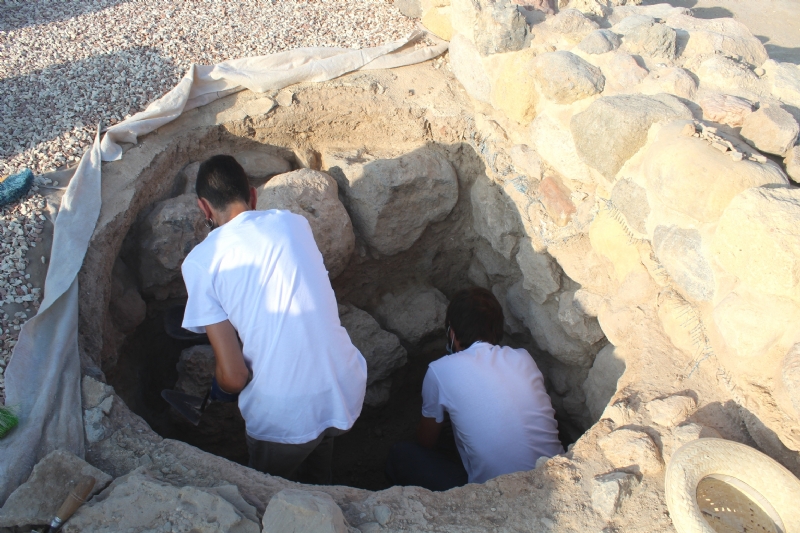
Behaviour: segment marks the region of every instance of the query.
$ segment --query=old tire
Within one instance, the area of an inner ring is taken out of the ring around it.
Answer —
[[[666,471],[665,484],[666,501],[674,527],[680,533],[716,533],[706,521],[697,502],[697,486],[705,477],[712,477],[726,482],[742,492],[759,505],[764,512],[773,519],[780,532],[787,533],[800,533],[800,481],[788,470],[766,455],[748,446],[727,440],[710,438],[693,441],[681,447],[672,457]]]

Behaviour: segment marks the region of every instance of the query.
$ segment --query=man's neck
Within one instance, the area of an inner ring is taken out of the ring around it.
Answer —
[[[242,202],[237,202],[226,207],[227,209],[218,211],[214,210],[213,214],[214,216],[214,220],[217,226],[221,226],[227,223],[242,213],[250,210],[249,206]]]

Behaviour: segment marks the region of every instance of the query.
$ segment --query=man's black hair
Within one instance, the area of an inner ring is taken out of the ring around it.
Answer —
[[[499,344],[503,337],[504,317],[502,307],[492,292],[483,288],[475,287],[458,291],[451,300],[447,309],[445,321],[445,327],[450,327],[454,332],[462,348],[466,349],[477,341],[482,341],[492,344]]]
[[[238,201],[249,203],[250,199],[250,184],[242,166],[231,155],[215,155],[204,161],[200,166],[197,174],[196,187],[196,193],[199,198],[205,199],[216,209],[220,210],[224,209],[229,205]]]

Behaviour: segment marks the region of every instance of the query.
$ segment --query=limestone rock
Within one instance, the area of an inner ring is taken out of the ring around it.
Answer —
[[[559,294],[559,308],[558,315],[561,325],[570,336],[589,344],[593,344],[604,338],[604,335],[597,320],[585,314],[579,304],[575,299],[575,292],[570,291]]]
[[[614,467],[635,473],[640,472],[646,475],[660,473],[663,468],[663,462],[660,452],[650,436],[646,432],[623,428],[612,432],[598,441],[601,450]]]
[[[783,384],[787,391],[792,404],[798,416],[800,416],[800,344],[795,344],[787,354],[784,359],[781,374]]]
[[[408,343],[416,344],[437,331],[443,331],[448,300],[438,289],[415,286],[411,286],[403,290],[393,293],[387,293],[383,295],[379,304],[376,309],[377,316],[387,329]]]
[[[568,336],[561,326],[558,317],[558,308],[556,302],[548,302],[539,305],[524,288],[522,282],[518,282],[508,290],[506,301],[512,314],[519,320],[523,322],[530,331],[540,349],[543,349],[565,364],[574,366],[589,367],[598,348]]]
[[[745,118],[752,114],[753,110],[753,104],[747,100],[733,96],[712,92],[707,92],[699,98],[699,103],[703,111],[703,119],[729,125],[733,127],[741,127],[744,123]]]
[[[671,225],[677,223],[673,220],[679,214],[681,218],[680,227],[691,227],[692,223],[714,223],[735,196],[746,189],[768,185],[783,185],[788,182],[776,165],[758,163],[746,160],[736,162],[730,156],[711,147],[707,141],[681,134],[686,122],[678,121],[663,127],[641,155],[642,185],[647,189],[651,212],[650,218],[653,225]]]
[[[621,40],[619,36],[611,31],[606,29],[601,29],[594,31],[585,37],[579,44],[577,48],[586,53],[592,55],[602,54],[616,50],[621,44]]]
[[[330,278],[335,278],[345,270],[355,247],[355,236],[350,218],[345,208],[339,200],[337,183],[327,174],[309,169],[303,169],[276,176],[258,189],[258,197],[257,210],[284,209],[303,216],[310,224],[315,241],[321,253]]]
[[[610,275],[614,267],[594,250],[588,236],[584,234],[578,234],[563,241],[549,243],[547,250],[556,260],[567,276],[592,292],[599,294],[606,294],[616,290],[616,285]]]
[[[602,62],[601,67],[606,79],[605,89],[607,93],[629,93],[631,88],[636,86],[647,77],[648,71],[640,66],[637,60],[629,54],[622,52],[613,54]]]
[[[582,386],[586,399],[586,404],[594,420],[598,420],[614,395],[617,391],[617,383],[624,373],[626,366],[624,360],[617,354],[613,345],[609,344],[599,351],[585,381]]]
[[[516,6],[508,0],[496,0],[492,3],[487,2],[482,5],[482,9],[478,15],[474,29],[474,41],[480,54],[487,56],[492,54],[516,51],[524,47],[528,33],[528,27],[525,18],[521,15]]]
[[[528,146],[520,144],[512,147],[509,154],[512,160],[512,163],[519,172],[524,173],[528,178],[539,181],[542,176],[542,158],[537,152]],[[798,152],[798,165],[800,165],[800,152]]]
[[[706,247],[698,230],[681,228],[674,226],[659,226],[655,228],[653,239],[653,247],[656,257],[683,294],[695,300],[702,301],[708,301],[713,298],[715,287],[715,279]]]
[[[647,234],[646,223],[650,212],[650,208],[648,203],[647,192],[644,188],[629,179],[622,179],[617,181],[612,190],[611,199],[611,205],[620,212],[631,229],[641,234]]]
[[[330,496],[324,492],[289,489],[285,489],[274,495],[268,505],[262,520],[263,529],[264,533],[347,533],[348,530],[341,510]]]
[[[561,122],[552,117],[547,113],[542,113],[530,124],[530,137],[532,145],[543,160],[561,175],[570,180],[585,183],[593,183],[592,169],[584,163],[578,155],[573,136],[568,127],[563,126]]]
[[[582,40],[585,36],[599,28],[598,24],[588,18],[582,13],[575,9],[563,9],[556,15],[547,21],[548,28],[555,32],[572,38],[578,41]]]
[[[282,158],[264,151],[254,150],[249,150],[233,153],[232,155],[243,168],[253,186],[259,185],[269,178],[273,176],[291,171],[291,164]]]
[[[530,123],[536,117],[536,108],[540,98],[534,69],[535,55],[533,50],[528,49],[509,54],[494,81],[491,90],[491,100],[492,106],[504,112],[507,116],[523,125]]]
[[[197,174],[201,161],[197,161],[189,164],[183,168],[179,174],[184,183],[184,194],[196,194],[196,184]]]
[[[557,177],[553,175],[547,175],[541,182],[539,187],[540,199],[550,217],[552,217],[556,224],[561,227],[566,226],[571,220],[576,211],[576,207],[572,201],[571,196],[569,191]]]
[[[477,0],[451,0],[450,4],[451,10],[451,23],[455,34],[460,34],[470,42],[474,42],[474,30],[482,4]],[[451,43],[451,63],[453,59],[452,56],[452,40]]]
[[[420,18],[422,15],[422,4],[421,0],[395,0],[393,4],[404,16],[411,18]]]
[[[175,386],[175,390],[203,398],[210,388],[215,371],[215,358],[213,348],[209,345],[195,345],[182,350],[177,364],[178,378]]]
[[[623,49],[632,54],[645,56],[662,59],[671,60],[676,57],[677,35],[674,29],[663,24],[654,23],[649,25],[643,24],[638,25],[625,34],[623,40]]]
[[[157,203],[153,210],[144,220],[139,229],[138,252],[139,260],[138,269],[143,293],[154,296],[157,300],[186,294],[180,270],[183,260],[194,247],[205,238],[207,231],[204,225],[204,218],[197,204],[197,197],[193,194],[186,194]]]
[[[701,63],[694,71],[700,83],[700,88],[721,93],[728,94],[751,100],[757,100],[769,94],[769,88],[764,80],[760,79],[755,73],[746,66],[729,58],[721,56],[712,56]]]
[[[686,34],[685,43],[681,56],[687,59],[695,57],[712,56],[716,54],[723,56],[741,57],[743,61],[754,66],[760,66],[769,58],[766,50],[760,40],[751,33],[744,24],[732,18],[702,19],[683,14],[677,13],[666,18],[667,25]]]
[[[453,35],[453,28],[451,22],[451,9],[448,5],[443,7],[433,7],[426,11],[422,17],[422,25],[438,37],[444,40],[451,40]]]
[[[714,238],[713,248],[716,261],[726,270],[754,289],[776,296],[788,296],[796,300],[800,299],[800,204],[800,189],[764,188],[752,188],[743,192],[733,199],[720,218]]]
[[[89,532],[101,533],[119,531],[164,531],[164,527],[169,527],[171,531],[206,533],[258,533],[259,526],[245,517],[230,503],[221,496],[190,486],[180,488],[160,482],[137,472],[116,480],[102,500],[93,501],[83,505],[64,526],[64,533]]]
[[[571,128],[578,154],[585,163],[597,169],[608,179],[612,180],[624,163],[638,151],[646,143],[648,130],[654,123],[682,118],[691,119],[691,112],[679,100],[669,95],[619,95],[599,98],[584,111],[572,117]]]
[[[694,99],[697,88],[697,83],[690,73],[685,69],[677,67],[662,67],[654,70],[649,73],[647,77],[642,80],[639,90],[642,94],[653,95],[661,93],[671,94],[680,98],[690,100]]]
[[[782,63],[772,60],[768,60],[762,65],[766,72],[766,77],[773,95],[779,98],[785,103],[796,107],[800,107],[800,66],[789,63]]]
[[[642,13],[638,13],[626,17],[612,26],[611,31],[616,34],[623,36],[623,37],[630,33],[637,31],[641,28],[649,28],[657,22],[654,17]]]
[[[744,119],[741,131],[741,136],[758,149],[764,152],[783,156],[794,146],[800,134],[800,127],[791,114],[778,106],[766,106],[750,114]]]
[[[84,409],[83,414],[84,430],[86,441],[92,444],[99,442],[105,438],[107,433],[106,424],[103,423],[105,418],[110,412],[113,406],[113,396],[107,396],[100,404],[93,408],[89,409]]]
[[[651,400],[647,405],[647,409],[653,422],[664,427],[671,427],[681,423],[696,410],[696,401],[692,398],[688,396],[678,395],[674,395],[661,399]]]
[[[772,347],[779,341],[786,331],[792,330],[793,326],[800,317],[800,308],[789,299],[763,295],[732,292],[716,305],[713,312],[714,323],[722,335],[726,344],[734,356],[742,358],[757,358],[765,356]]]
[[[591,292],[582,288],[574,292],[573,297],[573,303],[584,315],[591,317],[597,317],[599,314],[604,302],[603,296]]]
[[[566,51],[557,51],[538,56],[533,65],[543,96],[559,104],[569,104],[579,100],[602,92],[605,85],[605,78],[600,70],[574,54]]]
[[[62,450],[52,452],[38,462],[27,481],[18,487],[8,498],[0,510],[0,528],[8,528],[28,526],[49,525],[59,507],[69,494],[86,475],[96,478],[96,483],[89,497],[99,494],[111,481],[112,477],[101,471],[69,452]]]
[[[115,326],[121,333],[126,334],[132,333],[146,318],[146,305],[137,288],[134,275],[118,257],[112,270],[111,293],[109,304],[109,311]]]
[[[469,96],[479,101],[489,103],[492,89],[490,80],[485,70],[478,50],[472,42],[462,34],[458,33],[450,40],[449,51],[449,60],[454,75],[464,88]]]
[[[635,475],[625,472],[613,472],[595,477],[592,492],[592,505],[595,510],[606,519],[610,519],[621,508],[622,504],[631,494],[634,488],[639,485],[639,481]]]
[[[364,401],[364,405],[370,407],[379,407],[385,405],[390,400],[391,392],[392,379],[391,378],[373,383],[367,386]]]
[[[536,252],[530,238],[521,240],[519,250],[516,256],[516,260],[523,274],[523,288],[530,292],[533,299],[540,304],[544,303],[550,295],[559,290],[561,284],[558,270],[551,257],[544,253]]]
[[[81,382],[82,406],[85,409],[92,409],[100,405],[108,397],[112,395],[114,391],[112,387],[87,375],[83,375]]]
[[[374,318],[366,312],[351,305],[340,306],[340,318],[342,326],[346,329],[351,340],[364,357],[367,363],[367,386],[371,385],[377,381],[386,379],[396,370],[406,364],[407,358],[407,352],[400,344],[397,336],[382,329]]]
[[[359,235],[373,248],[385,255],[392,255],[408,249],[416,242],[430,223],[443,221],[454,207],[458,197],[458,180],[452,165],[444,156],[428,148],[421,148],[396,158],[389,156],[383,157],[357,153],[336,153],[325,156],[325,164],[344,194],[344,201]]]
[[[487,179],[478,178],[471,189],[470,193],[475,231],[489,242],[493,248],[507,259],[510,259],[511,255],[517,244],[521,230],[515,210],[510,207],[501,188],[497,186]]]
[[[720,434],[712,428],[707,427],[694,423],[687,423],[674,428],[671,432],[662,435],[662,440],[663,458],[666,464],[668,464],[673,454],[682,446],[688,443],[701,438],[721,438]]]
[[[792,148],[788,153],[785,159],[786,170],[789,177],[796,183],[800,183],[800,145],[799,145]]]
[[[594,19],[602,19],[608,16],[612,11],[611,4],[606,0],[571,0],[567,6],[570,9],[575,9],[587,16]]]

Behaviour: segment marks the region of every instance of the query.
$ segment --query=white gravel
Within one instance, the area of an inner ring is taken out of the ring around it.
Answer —
[[[140,110],[174,86],[192,63],[215,64],[228,59],[269,54],[300,47],[317,46],[360,48],[374,46],[402,38],[415,29],[417,22],[402,16],[389,0],[137,0],[0,0],[0,178],[28,167],[38,174],[75,164],[90,144],[98,121],[107,127]],[[23,201],[0,210],[0,406],[4,401],[4,371],[21,326],[37,310],[42,291],[26,278],[30,252],[41,240],[44,200],[35,187]]]
[[[95,126],[101,120],[106,127],[141,109],[175,85],[191,63],[210,64],[241,57],[262,55],[305,46],[331,46],[357,48],[373,46],[401,38],[414,29],[416,22],[401,15],[389,0],[239,0],[233,3],[217,0],[84,0],[0,0],[0,137],[0,174],[10,174],[27,166],[39,174],[77,161],[88,146]]]

